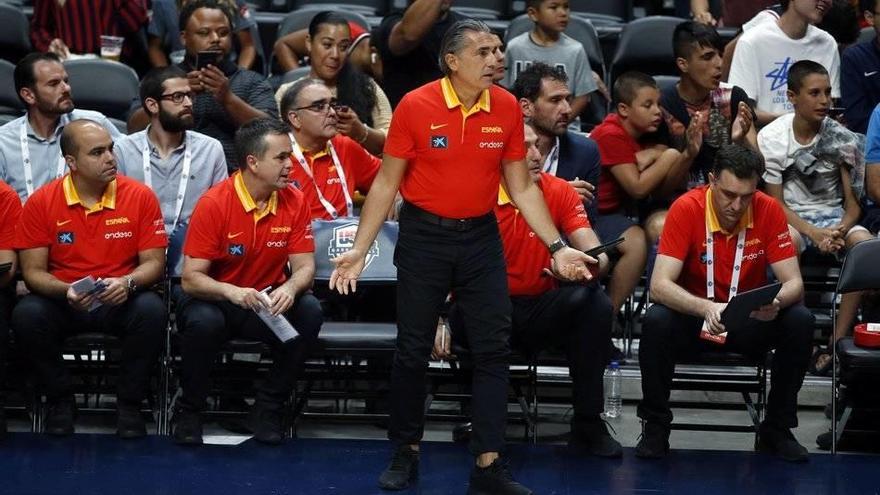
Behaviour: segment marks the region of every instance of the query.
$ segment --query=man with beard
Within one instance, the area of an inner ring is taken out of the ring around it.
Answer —
[[[167,263],[168,273],[173,277],[180,277],[182,270],[181,250],[187,226],[198,199],[211,187],[227,178],[227,166],[220,141],[189,129],[193,126],[192,104],[193,94],[185,72],[177,67],[167,67],[151,71],[140,84],[140,96],[142,107],[151,120],[147,129],[117,140],[114,150],[121,173],[144,183],[154,191],[159,199],[169,240]]]
[[[16,191],[23,202],[39,187],[63,175],[66,171],[65,161],[60,151],[59,138],[65,125],[76,119],[86,118],[97,122],[105,128],[113,139],[121,134],[107,118],[98,112],[83,110],[75,110],[67,73],[58,56],[52,53],[34,53],[24,56],[14,69],[14,83],[16,92],[27,109],[26,114],[0,127],[0,179],[6,182]]]
[[[570,92],[564,70],[537,61],[519,73],[512,89],[518,99],[524,115],[538,135],[537,147],[544,159],[542,171],[567,180],[575,189],[586,206],[590,221],[602,241],[607,242],[623,236],[625,240],[611,253],[617,261],[611,274],[608,291],[612,309],[612,314],[616,315],[637,284],[645,268],[647,250],[644,230],[629,218],[621,214],[598,214],[596,189],[600,172],[600,160],[598,147],[594,141],[568,129],[568,123],[571,118]]]
[[[217,0],[193,0],[184,5],[180,12],[179,25],[186,52],[184,61],[178,66],[187,73],[190,87],[195,96],[192,101],[194,124],[193,129],[219,140],[222,144],[230,174],[238,167],[234,147],[234,135],[238,127],[256,118],[275,117],[277,112],[272,89],[265,77],[252,71],[241,69],[228,60],[231,44],[234,15],[225,3]],[[144,129],[149,122],[149,118],[143,109],[137,109],[130,118],[128,128],[130,132]],[[210,55],[215,57],[206,64],[198,58]]]
[[[302,191],[311,211],[311,218],[330,220],[343,216],[354,216],[352,197],[356,189],[363,194],[367,194],[382,162],[352,139],[337,132],[336,126],[338,105],[330,90],[321,80],[306,78],[296,82],[285,92],[280,105],[282,114],[291,131],[293,153],[290,158],[293,165],[291,176],[294,185]]]
[[[62,356],[61,345],[65,337],[84,332],[100,331],[120,336],[121,355],[117,386],[118,435],[125,439],[146,436],[145,423],[139,411],[150,390],[150,378],[164,343],[167,315],[162,299],[149,288],[162,278],[167,240],[157,198],[146,186],[118,174],[110,134],[97,122],[81,119],[67,125],[61,134],[60,146],[71,172],[37,190],[26,203],[17,227],[15,247],[19,250],[23,277],[31,292],[16,305],[11,320],[19,350],[29,361],[40,389],[47,397],[48,408],[44,429],[50,435],[68,435],[74,432],[74,389]],[[93,291],[74,284],[87,276],[100,281]]]

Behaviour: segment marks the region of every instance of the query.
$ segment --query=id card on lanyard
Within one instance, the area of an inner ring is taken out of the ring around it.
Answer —
[[[21,154],[24,172],[25,184],[28,197],[33,194],[35,187],[34,183],[32,163],[30,157],[27,130],[27,119],[25,118],[20,127],[20,138]],[[59,156],[59,160],[57,164],[56,173],[54,179],[62,178],[66,170],[66,162],[63,156]]]
[[[190,175],[192,156],[192,151],[190,134],[186,132],[184,143],[184,156],[180,178],[176,197],[175,210],[172,225],[172,232],[168,232],[168,236],[177,228],[182,210],[187,186]],[[144,133],[144,145],[142,151],[142,162],[144,178],[144,183],[153,190],[149,142],[147,133]]]
[[[738,293],[738,285],[740,278],[747,229],[744,226],[739,232],[736,243],[736,249],[731,274],[731,278],[728,296],[728,302]],[[714,270],[715,266],[714,249],[714,236],[707,223],[706,228],[706,289],[707,299],[715,301],[715,278]],[[718,335],[714,335],[709,332],[705,320],[700,335],[702,339],[721,344],[726,343],[726,332]]]
[[[292,132],[288,134],[292,147],[293,155],[306,174],[311,180],[315,188],[319,200],[332,219],[336,219],[340,216],[335,207],[326,199],[317,183],[311,167],[308,163]],[[344,171],[336,153],[332,141],[327,143],[331,157],[339,178],[343,193],[346,206],[346,217],[353,217],[353,201],[348,189]]]

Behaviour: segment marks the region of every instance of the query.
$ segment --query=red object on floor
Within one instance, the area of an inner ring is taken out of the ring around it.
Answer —
[[[880,323],[862,323],[854,327],[854,342],[856,346],[867,348],[880,348]]]

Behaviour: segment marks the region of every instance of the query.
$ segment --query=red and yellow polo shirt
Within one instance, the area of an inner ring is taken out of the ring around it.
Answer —
[[[138,253],[150,249],[166,247],[167,241],[162,213],[156,195],[143,184],[121,175],[107,185],[101,200],[89,209],[82,204],[70,174],[42,186],[25,203],[16,233],[16,249],[49,248],[48,271],[61,281],[70,283],[89,275],[102,278],[119,277],[131,273],[139,264]]]
[[[406,200],[422,209],[447,218],[465,218],[481,216],[491,211],[496,200],[503,161],[523,160],[525,156],[522,113],[516,100],[510,93],[496,85],[483,91],[478,100],[470,109],[464,109],[448,78],[443,78],[416,89],[404,96],[394,113],[384,149],[386,154],[409,161],[399,190]]]
[[[15,250],[15,235],[16,227],[20,219],[22,208],[21,201],[15,190],[10,187],[6,182],[0,181],[0,250]]]
[[[208,275],[218,281],[261,290],[269,286],[277,287],[287,279],[284,270],[287,264],[289,255],[314,251],[314,241],[312,236],[310,211],[301,191],[288,186],[272,194],[264,211],[257,211],[257,206],[245,185],[241,172],[236,172],[232,177],[210,188],[197,203],[189,225],[183,251],[186,256],[212,261]]]

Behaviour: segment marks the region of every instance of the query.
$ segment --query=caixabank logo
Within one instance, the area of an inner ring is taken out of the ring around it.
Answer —
[[[353,248],[356,231],[358,226],[358,222],[352,222],[334,228],[331,237],[328,249],[328,257],[331,259],[340,255]],[[375,240],[369,250],[366,256],[365,261],[364,271],[367,270],[374,259],[380,255],[378,240]]]

